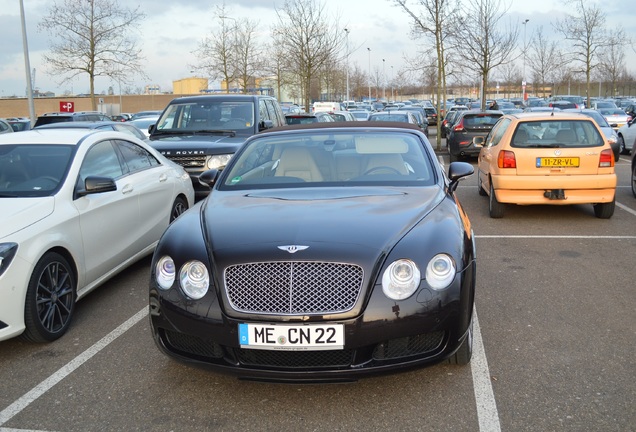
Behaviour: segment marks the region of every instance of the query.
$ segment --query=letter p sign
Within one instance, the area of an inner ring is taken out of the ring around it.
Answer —
[[[68,113],[74,112],[74,103],[69,101],[70,102],[61,101],[59,102],[60,112],[70,112]]]

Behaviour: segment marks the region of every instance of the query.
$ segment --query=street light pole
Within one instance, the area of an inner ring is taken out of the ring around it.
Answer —
[[[27,86],[27,97],[30,120],[31,120],[31,125],[33,125],[36,119],[35,112],[33,94],[33,89],[30,64],[27,38],[26,29],[24,7],[23,0],[20,0],[20,8],[21,18],[22,34],[24,55],[25,67]]]
[[[394,99],[394,92],[393,75],[393,67],[391,64],[391,73],[392,77],[391,86],[391,100],[393,103]]]
[[[385,92],[386,88],[386,84],[385,65],[385,59],[382,59],[383,65],[383,75],[382,79],[383,83],[383,100],[387,99],[386,98]]]
[[[368,52],[368,71],[369,75],[368,80],[368,95],[369,103],[371,100],[371,53],[370,55],[371,51],[369,47],[367,48]]]
[[[349,75],[349,29],[345,28],[344,30],[346,34],[346,98],[348,102],[350,99]]]
[[[525,73],[526,73],[525,69],[526,59],[526,30],[529,19],[525,19],[522,24],[523,24],[524,28],[523,54],[523,67],[522,90],[522,100],[524,104],[526,100],[526,77]]]

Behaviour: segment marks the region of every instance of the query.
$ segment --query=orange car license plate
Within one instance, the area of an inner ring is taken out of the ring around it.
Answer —
[[[579,157],[540,157],[536,159],[536,168],[553,167],[579,167]]]

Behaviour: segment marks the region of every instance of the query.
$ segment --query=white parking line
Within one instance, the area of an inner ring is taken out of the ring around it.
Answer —
[[[59,382],[97,354],[142,319],[148,315],[148,307],[146,306],[141,310],[103,338],[50,376],[20,398],[0,412],[0,426],[9,421]],[[4,429],[0,428],[0,431]]]
[[[473,352],[470,364],[472,374],[474,391],[479,427],[479,432],[497,432],[501,431],[499,417],[492,387],[490,374],[483,344],[476,308],[473,312]]]
[[[580,235],[475,235],[475,238],[501,238],[524,239],[530,239],[534,238],[539,239],[636,239],[636,236],[602,236]]]

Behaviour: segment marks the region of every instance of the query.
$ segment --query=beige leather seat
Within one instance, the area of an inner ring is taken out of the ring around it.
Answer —
[[[577,141],[577,138],[573,130],[569,129],[562,129],[558,131],[556,135],[556,139],[557,143],[573,143]]]
[[[514,138],[514,144],[522,145],[526,144],[529,139],[529,135],[527,131],[524,129],[520,129],[516,131]]]
[[[284,150],[279,160],[279,162],[276,168],[275,176],[282,176],[297,177],[309,182],[323,181],[322,175],[309,150],[301,147],[292,147]]]
[[[374,154],[368,156],[367,159],[366,164],[363,169],[363,174],[369,173],[388,174],[394,173],[396,172],[403,175],[408,175],[409,172],[400,154]]]

